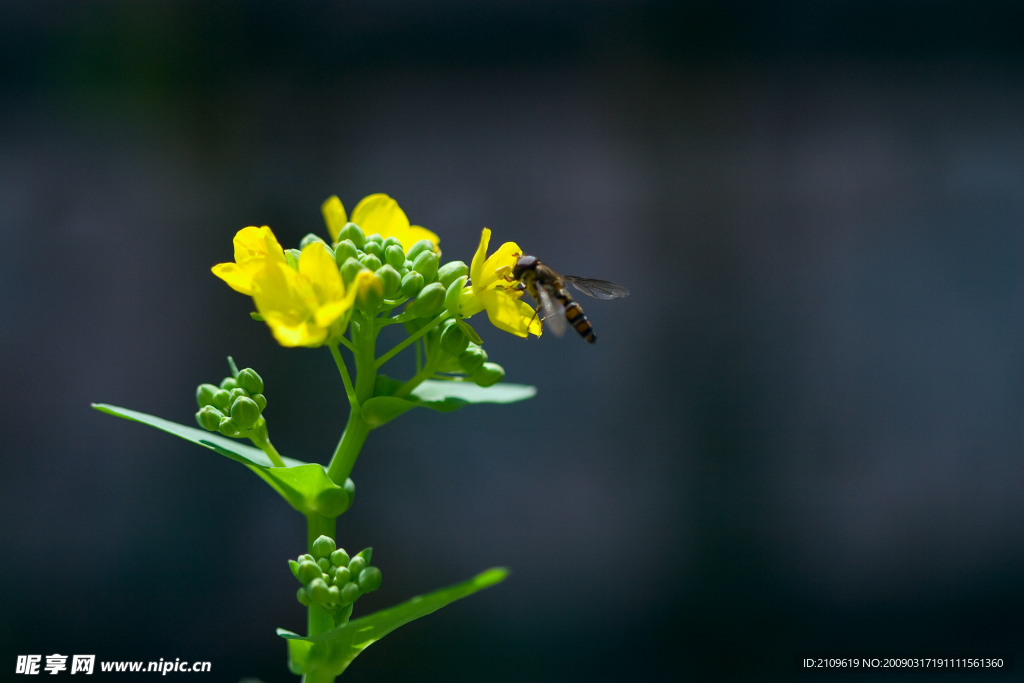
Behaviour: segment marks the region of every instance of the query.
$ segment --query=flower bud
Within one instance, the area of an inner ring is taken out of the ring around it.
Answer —
[[[373,233],[373,234],[366,236],[366,244],[373,242],[377,243],[379,245],[383,244],[384,238],[378,233]],[[364,243],[364,251],[366,250],[366,246]]]
[[[327,246],[325,240],[313,233],[309,233],[303,237],[300,241],[299,246],[300,251],[306,247],[310,244],[314,242],[320,242]]]
[[[340,271],[344,282],[346,286],[350,285],[355,279],[359,272],[365,270],[365,266],[356,258],[349,258],[341,267]]]
[[[337,567],[346,567],[351,559],[343,548],[339,548],[331,553],[330,557],[331,563]]]
[[[409,271],[402,279],[400,289],[403,296],[411,298],[416,296],[424,286],[425,282],[423,276],[419,273],[415,271]]]
[[[444,306],[454,317],[459,315],[462,290],[468,277],[464,275],[458,278],[447,285],[441,284],[446,287],[446,292]]]
[[[298,579],[298,569],[299,563],[295,560],[289,559],[288,562],[289,567],[296,579]]]
[[[316,558],[329,558],[336,549],[335,541],[327,535],[321,535],[312,543],[312,555]]]
[[[299,563],[297,571],[297,579],[304,584],[308,584],[315,579],[322,577],[322,571],[320,568],[314,561],[304,560]]]
[[[315,562],[320,568],[322,572],[326,572],[332,566],[329,559],[325,557],[321,557]]]
[[[288,249],[284,251],[287,264],[294,270],[298,270],[298,262],[302,252],[298,249]]]
[[[220,423],[225,417],[221,412],[211,405],[207,405],[200,409],[196,414],[196,420],[200,426],[208,431],[218,431]]]
[[[344,240],[350,240],[356,248],[363,248],[365,241],[365,237],[361,228],[356,224],[349,222],[343,227],[339,233],[339,241]]]
[[[384,251],[380,243],[375,241],[370,241],[369,238],[364,246],[365,255],[373,255],[380,262],[382,262],[384,258]]]
[[[329,589],[326,583],[322,578],[316,578],[306,588],[312,603],[322,607],[328,605],[330,596]]]
[[[358,584],[351,582],[344,585],[340,590],[341,598],[342,605],[354,603],[359,597],[361,593]]]
[[[358,259],[366,268],[372,271],[375,271],[381,267],[382,263],[380,257],[372,253],[368,252]],[[375,243],[368,243],[368,246],[373,244]]]
[[[299,602],[304,606],[309,607],[312,603],[310,599],[309,594],[304,586],[298,589],[296,595]]]
[[[252,400],[256,403],[259,408],[261,413],[265,410],[267,404],[267,400],[262,393],[258,393],[251,396]]]
[[[501,365],[490,362],[485,362],[480,368],[471,375],[471,381],[482,387],[488,387],[495,384],[504,378],[505,372]]]
[[[435,281],[438,271],[438,256],[432,251],[424,251],[417,256],[413,263],[413,269],[423,275],[425,281],[429,283]]]
[[[224,417],[221,421],[218,427],[218,430],[222,435],[234,438],[240,435],[237,427],[230,417]]]
[[[420,291],[416,298],[406,306],[406,310],[410,312],[417,317],[424,318],[431,317],[437,314],[443,306],[445,297],[445,289],[441,284],[435,282],[424,287]]]
[[[340,566],[335,568],[335,572],[334,579],[335,585],[342,586],[351,581],[351,571],[346,567]]]
[[[472,374],[479,370],[488,357],[486,351],[478,345],[472,344],[459,356],[459,363],[463,370],[469,374]]]
[[[406,259],[404,251],[400,245],[391,245],[386,248],[385,253],[385,261],[393,267],[397,271],[401,269],[405,262]]]
[[[339,242],[335,248],[335,259],[339,266],[343,265],[348,258],[358,258],[358,251],[354,243],[350,240],[346,239]]]
[[[230,403],[230,396],[229,392],[221,389],[219,389],[213,394],[212,401],[212,405],[222,410],[226,409]]]
[[[358,580],[358,586],[363,593],[367,593],[378,589],[382,582],[382,573],[377,567],[371,566],[367,566],[360,574]]]
[[[469,340],[455,320],[450,319],[445,321],[445,325],[441,333],[440,342],[441,348],[447,353],[454,356],[458,356],[466,350],[469,343]]]
[[[196,397],[198,405],[201,408],[205,406],[213,405],[213,398],[216,393],[221,390],[215,385],[206,383],[198,386],[196,392]]]
[[[245,390],[250,395],[259,394],[263,392],[264,388],[264,383],[261,377],[251,368],[246,368],[241,370],[236,378],[236,382],[237,386]]]
[[[257,404],[250,398],[242,396],[238,398],[232,403],[231,410],[231,420],[242,429],[250,429],[260,417],[260,410]]]
[[[439,268],[438,273],[438,281],[447,288],[456,280],[464,275],[468,276],[469,272],[468,266],[463,261],[452,261]]]
[[[357,581],[361,572],[366,568],[367,562],[365,558],[359,555],[358,555],[349,562],[348,568],[352,576],[352,580]]]
[[[418,255],[426,251],[434,252],[434,243],[428,239],[424,239],[417,242],[409,249],[405,257],[411,261],[415,261]]]
[[[336,586],[329,586],[328,591],[328,602],[331,604],[336,604],[340,602],[340,589]]]
[[[384,285],[384,296],[389,299],[394,298],[399,292],[401,284],[401,277],[392,265],[386,264],[376,270],[377,277],[380,278]]]
[[[235,379],[232,377],[226,377],[220,382],[219,388],[226,391],[230,391],[238,386],[237,385]]]
[[[393,236],[389,236],[388,238],[384,239],[382,243],[382,247],[385,252],[392,246],[398,246],[400,249],[402,246],[401,241],[397,238]]]
[[[361,310],[374,314],[383,302],[384,296],[384,282],[378,277],[375,274],[361,285],[356,298],[357,305]]]

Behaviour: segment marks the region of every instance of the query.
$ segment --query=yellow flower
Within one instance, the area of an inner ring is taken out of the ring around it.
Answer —
[[[403,248],[406,252],[417,242],[424,239],[430,240],[434,245],[434,249],[438,252],[439,237],[434,233],[420,226],[411,225],[406,215],[394,199],[385,194],[377,193],[366,197],[358,203],[349,219],[338,196],[331,196],[322,206],[322,212],[332,240],[337,243],[340,231],[349,220],[359,226],[365,235],[380,234],[382,238],[394,237],[400,241]]]
[[[471,264],[469,285],[463,289],[460,300],[460,313],[467,318],[485,309],[492,324],[500,329],[522,337],[527,337],[529,332],[539,337],[541,333],[541,323],[533,308],[519,299],[523,293],[504,279],[510,273],[522,251],[517,244],[510,242],[503,243],[493,255],[486,257],[491,231],[485,227],[482,232],[480,242]]]
[[[212,268],[212,272],[236,291],[248,295],[253,295],[253,277],[267,266],[274,263],[287,264],[284,252],[270,228],[266,226],[260,227],[249,226],[237,232],[233,240],[235,262],[218,264]]]
[[[303,249],[298,260],[297,270],[278,262],[269,263],[253,277],[254,290],[253,297],[257,310],[270,328],[276,340],[283,346],[319,346],[332,337],[343,333],[357,293],[367,283],[363,281],[374,277],[370,271],[362,271],[347,289],[344,284],[335,260],[322,242],[313,242]]]

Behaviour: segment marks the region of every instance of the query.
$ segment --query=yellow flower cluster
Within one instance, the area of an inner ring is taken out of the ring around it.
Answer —
[[[211,271],[236,291],[251,296],[258,312],[281,345],[291,347],[315,347],[339,338],[344,333],[357,297],[371,287],[381,289],[381,281],[369,270],[362,270],[346,288],[334,256],[324,243],[317,241],[309,243],[292,265],[269,226],[250,226],[239,231],[233,239],[235,262],[217,264]],[[491,232],[485,227],[470,269],[470,280],[460,294],[460,315],[465,319],[485,309],[491,322],[498,328],[521,337],[541,333],[541,324],[533,309],[519,298],[522,294],[507,277],[522,252],[515,243],[507,242],[488,258],[486,254]],[[361,227],[365,234],[397,238],[406,252],[420,240],[431,240],[437,252],[438,235],[420,226],[413,226],[395,200],[384,194],[374,194],[363,199],[352,212],[351,221]],[[349,219],[340,200],[334,195],[321,206],[331,239],[337,244],[339,234]]]

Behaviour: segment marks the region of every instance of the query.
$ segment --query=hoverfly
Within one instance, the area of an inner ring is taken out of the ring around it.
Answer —
[[[570,283],[579,291],[595,298],[605,300],[621,298],[630,295],[625,287],[609,281],[560,275],[533,256],[521,255],[512,270],[512,278],[520,282],[516,288],[527,292],[537,302],[542,321],[548,325],[551,332],[557,336],[563,336],[566,319],[587,342],[594,343],[596,338],[591,325],[581,307],[567,292],[565,283]]]

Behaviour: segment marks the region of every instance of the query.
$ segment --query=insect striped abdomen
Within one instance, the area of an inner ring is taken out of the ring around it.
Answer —
[[[563,288],[556,292],[556,296],[562,304],[565,310],[566,319],[583,338],[590,343],[594,343],[596,338],[591,325],[582,308]]]

